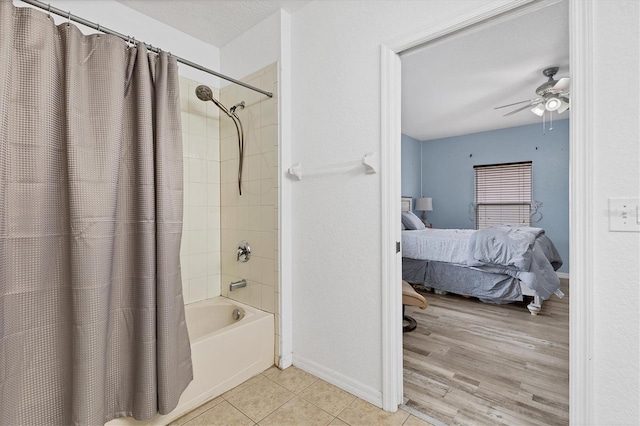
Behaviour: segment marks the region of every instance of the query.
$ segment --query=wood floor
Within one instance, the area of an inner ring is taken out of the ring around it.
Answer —
[[[421,293],[427,298],[429,305],[426,311],[407,306],[407,314],[415,318],[419,326],[413,331],[403,335],[405,405],[447,424],[492,425],[569,425],[569,280],[561,280],[561,289],[566,294],[562,300],[553,295],[544,305],[538,317],[530,315],[525,303],[502,305],[492,305],[454,295],[438,295],[431,293]]]

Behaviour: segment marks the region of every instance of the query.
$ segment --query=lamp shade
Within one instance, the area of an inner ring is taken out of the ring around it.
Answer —
[[[420,211],[432,211],[433,209],[432,202],[432,198],[430,197],[427,197],[423,198],[418,198],[416,202],[415,210]]]

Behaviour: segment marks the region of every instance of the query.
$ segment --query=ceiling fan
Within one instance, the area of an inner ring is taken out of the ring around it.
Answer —
[[[509,116],[526,109],[530,108],[533,113],[539,116],[543,116],[546,111],[555,111],[561,114],[570,108],[570,95],[569,91],[570,85],[570,78],[567,77],[556,80],[553,78],[560,68],[557,67],[548,67],[543,72],[543,76],[548,77],[548,81],[539,86],[536,90],[536,93],[539,97],[493,108],[499,109],[525,103],[527,104],[503,115]]]

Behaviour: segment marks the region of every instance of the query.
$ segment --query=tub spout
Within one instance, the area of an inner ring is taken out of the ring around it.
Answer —
[[[233,291],[239,288],[245,287],[247,286],[247,282],[246,279],[242,279],[242,280],[235,282],[230,283],[229,287],[229,291]]]

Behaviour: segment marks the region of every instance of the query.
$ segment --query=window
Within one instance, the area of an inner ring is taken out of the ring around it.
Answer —
[[[532,200],[532,162],[523,162],[505,164],[474,166],[475,182],[475,208],[476,230],[496,225],[507,224],[530,225],[530,216]]]

